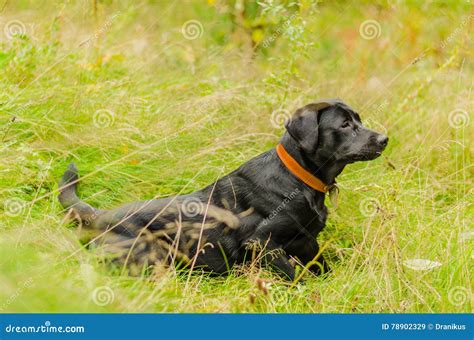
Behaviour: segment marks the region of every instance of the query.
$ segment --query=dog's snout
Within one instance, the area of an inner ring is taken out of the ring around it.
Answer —
[[[389,138],[385,135],[381,134],[379,134],[376,139],[377,143],[382,146],[385,147],[388,143]]]

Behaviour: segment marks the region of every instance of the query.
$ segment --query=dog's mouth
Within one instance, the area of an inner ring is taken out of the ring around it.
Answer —
[[[381,149],[373,151],[374,150],[367,150],[351,157],[351,161],[353,162],[362,161],[368,161],[373,160],[381,156],[385,148],[381,148]]]
[[[375,159],[381,156],[383,151],[377,151],[375,153],[374,151],[373,157],[369,160]]]

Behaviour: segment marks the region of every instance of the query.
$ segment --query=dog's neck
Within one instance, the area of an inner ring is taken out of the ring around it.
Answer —
[[[327,185],[334,184],[336,178],[343,170],[346,164],[341,164],[329,159],[322,159],[318,155],[318,151],[316,150],[315,154],[308,157],[299,145],[287,131],[283,136],[280,142],[289,154],[304,168],[322,181]]]

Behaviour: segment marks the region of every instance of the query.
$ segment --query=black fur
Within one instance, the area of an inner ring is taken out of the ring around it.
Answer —
[[[194,267],[198,266],[215,273],[226,273],[235,263],[243,263],[252,259],[252,255],[259,254],[262,261],[277,269],[289,279],[294,279],[295,271],[289,260],[292,256],[304,264],[314,260],[320,250],[316,238],[325,225],[327,210],[324,204],[325,195],[307,186],[288,171],[272,149],[248,161],[236,170],[202,190],[187,195],[133,203],[111,210],[97,210],[79,199],[76,195],[77,169],[72,163],[62,178],[59,200],[65,208],[70,208],[89,229],[97,231],[99,236],[94,239],[95,244],[113,257],[118,263],[141,268],[158,263],[181,263]],[[333,184],[337,175],[351,162],[374,159],[380,155],[388,142],[388,138],[364,127],[357,113],[340,100],[327,100],[308,105],[298,110],[286,126],[287,131],[280,140],[288,152],[305,168],[327,184]],[[329,271],[329,267],[321,254],[310,270],[316,274]]]

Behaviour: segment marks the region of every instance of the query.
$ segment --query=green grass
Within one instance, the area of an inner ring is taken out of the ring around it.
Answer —
[[[239,16],[232,1],[185,2],[100,1],[95,14],[90,0],[59,4],[21,1],[7,3],[1,14],[1,26],[18,19],[24,26],[23,34],[7,37],[2,26],[0,38],[0,311],[8,312],[472,312],[474,306],[472,277],[474,254],[473,237],[473,121],[463,123],[454,118],[472,120],[472,83],[473,73],[472,9],[468,2],[455,1],[429,5],[422,1],[380,3],[324,2],[317,5],[305,0],[300,9],[271,7],[266,11],[248,1],[245,15]],[[275,146],[284,130],[272,117],[272,111],[290,112],[317,98],[339,97],[358,110],[366,124],[388,133],[391,142],[383,157],[371,162],[350,165],[338,179],[341,188],[339,209],[332,209],[321,239],[334,271],[325,279],[305,275],[305,285],[291,289],[268,271],[241,267],[231,276],[219,278],[160,268],[155,276],[138,278],[118,275],[81,246],[79,233],[63,220],[64,213],[57,201],[57,183],[69,161],[75,161],[84,177],[80,184],[80,196],[98,208],[110,208],[126,202],[189,192],[203,187],[257,155]],[[203,28],[202,35],[192,41],[185,38],[180,30],[187,20],[198,20]],[[432,270],[413,270],[403,263],[416,258],[442,263]],[[365,20],[375,20],[380,26],[373,39],[364,39],[358,30]],[[266,49],[262,44],[276,31],[282,31]],[[106,128],[93,119],[113,117]],[[263,278],[272,283],[267,292],[258,285]],[[295,15],[287,26],[281,19]]]

